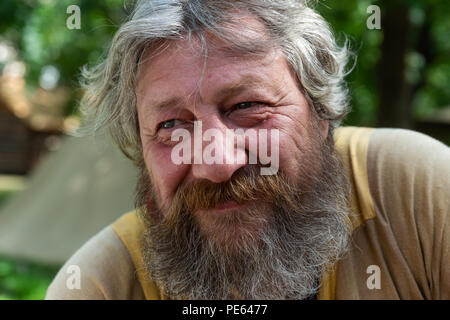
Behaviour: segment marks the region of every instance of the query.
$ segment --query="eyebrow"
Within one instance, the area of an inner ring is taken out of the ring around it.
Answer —
[[[160,110],[165,109],[171,106],[178,105],[182,104],[183,100],[181,97],[176,96],[164,100],[155,104],[152,102],[151,101],[148,105],[153,109],[156,110]]]
[[[221,100],[228,96],[238,95],[246,90],[251,89],[255,89],[264,87],[265,89],[269,89],[271,93],[275,96],[279,96],[282,91],[282,88],[266,81],[256,78],[252,76],[245,76],[235,83],[225,87],[219,90],[216,94],[217,97],[216,100]],[[157,110],[162,110],[171,106],[178,106],[183,104],[185,98],[177,96],[173,96],[160,102],[151,101],[146,104],[151,108],[148,109]]]

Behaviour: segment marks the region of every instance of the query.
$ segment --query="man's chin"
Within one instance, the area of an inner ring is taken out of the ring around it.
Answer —
[[[200,229],[204,236],[213,244],[217,245],[222,248],[234,248],[234,249],[251,247],[259,240],[266,229],[272,211],[270,207],[255,203],[235,204],[226,204],[225,206],[217,208],[197,211],[194,215]]]

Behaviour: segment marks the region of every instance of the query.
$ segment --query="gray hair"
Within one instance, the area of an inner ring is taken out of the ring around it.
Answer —
[[[222,40],[241,53],[256,54],[269,51],[277,46],[281,49],[295,74],[312,110],[320,119],[329,120],[331,133],[340,123],[349,110],[348,90],[344,80],[349,54],[348,41],[342,47],[338,45],[328,23],[316,12],[306,0],[239,0],[235,1],[219,0],[140,0],[137,4],[129,20],[119,28],[113,40],[107,57],[103,62],[91,69],[84,68],[82,85],[85,91],[80,108],[84,116],[81,129],[77,133],[84,134],[106,128],[110,133],[114,141],[126,156],[137,162],[142,160],[142,152],[136,106],[136,96],[135,92],[140,64],[147,50],[161,50],[167,41],[187,39],[194,36],[200,39],[205,53],[206,49],[205,35],[209,35]],[[239,35],[239,22],[237,17],[243,12],[257,18],[263,23],[269,35],[269,39],[244,39]]]

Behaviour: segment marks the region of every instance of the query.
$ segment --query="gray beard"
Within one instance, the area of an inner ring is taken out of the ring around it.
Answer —
[[[264,226],[261,231],[236,241],[232,247],[220,244],[211,237],[203,233],[194,215],[190,212],[182,211],[176,219],[176,223],[169,228],[164,221],[164,214],[158,206],[148,206],[148,196],[154,204],[153,189],[145,165],[139,165],[141,171],[137,188],[136,205],[146,225],[146,231],[142,239],[143,257],[148,274],[169,298],[176,299],[310,299],[317,294],[322,276],[345,254],[350,237],[349,200],[349,185],[344,168],[334,152],[334,143],[330,134],[326,142],[318,142],[319,148],[308,156],[301,159],[302,168],[300,177],[290,184],[292,193],[272,200],[270,218],[261,218],[257,208],[251,208],[245,212],[245,216],[238,212],[232,215],[228,225],[244,229],[249,226],[263,222]],[[308,169],[313,166],[318,167],[314,174]],[[222,230],[229,233],[234,234],[229,230]]]

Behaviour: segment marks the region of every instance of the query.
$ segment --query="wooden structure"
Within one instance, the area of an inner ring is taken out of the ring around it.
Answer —
[[[10,77],[0,76],[0,174],[27,174],[38,162],[42,155],[46,153],[54,144],[63,131],[64,121],[62,114],[62,104],[65,103],[68,96],[66,90],[57,90],[50,92],[40,89],[36,90],[32,95],[25,95],[25,84],[23,79],[19,77]]]

